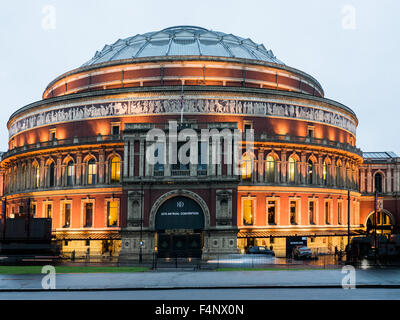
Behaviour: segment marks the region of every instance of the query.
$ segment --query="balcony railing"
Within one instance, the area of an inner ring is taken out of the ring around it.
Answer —
[[[121,135],[100,135],[95,136],[85,137],[77,137],[66,139],[62,139],[58,140],[58,139],[40,142],[32,144],[27,144],[21,147],[17,147],[10,150],[2,154],[2,159],[5,159],[10,156],[21,153],[37,149],[44,148],[49,148],[61,146],[65,146],[80,145],[96,143],[103,143],[122,142],[122,138]]]
[[[171,170],[171,175],[174,176],[190,176],[190,170]]]

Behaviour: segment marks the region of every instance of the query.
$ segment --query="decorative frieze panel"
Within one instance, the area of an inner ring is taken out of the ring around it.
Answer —
[[[147,100],[126,100],[105,102],[100,104],[80,105],[73,105],[56,107],[52,106],[39,112],[33,112],[11,124],[9,130],[10,137],[22,131],[45,125],[58,123],[60,122],[86,120],[94,118],[135,115],[145,114],[180,113],[181,107],[181,100],[173,98],[171,99]],[[264,101],[223,99],[194,99],[186,98],[184,101],[184,113],[204,113],[235,114],[282,117],[287,118],[300,119],[319,122],[340,127],[353,133],[356,131],[356,125],[354,120],[350,117],[338,111],[321,106],[316,105],[312,106],[304,106]]]

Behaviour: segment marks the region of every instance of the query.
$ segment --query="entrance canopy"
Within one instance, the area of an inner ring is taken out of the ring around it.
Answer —
[[[204,228],[204,215],[203,211],[198,203],[190,198],[182,196],[176,196],[165,201],[159,208],[156,214],[155,223],[155,230],[180,229],[189,229],[198,230]]]

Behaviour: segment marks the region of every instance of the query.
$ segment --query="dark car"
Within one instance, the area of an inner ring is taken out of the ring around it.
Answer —
[[[275,254],[273,250],[271,250],[264,246],[254,246],[249,249],[248,249],[247,253],[250,254],[265,254],[275,256]]]

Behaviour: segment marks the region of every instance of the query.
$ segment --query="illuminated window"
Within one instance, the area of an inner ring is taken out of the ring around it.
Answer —
[[[315,210],[316,208],[315,201],[309,201],[309,224],[311,224],[311,225],[315,224]]]
[[[118,157],[113,157],[115,158],[112,158],[110,163],[111,169],[111,183],[120,181],[121,163],[121,162]]]
[[[343,216],[342,218],[343,212],[343,204],[340,200],[340,202],[338,202],[338,224],[342,224],[343,222],[342,220]]]
[[[73,185],[74,169],[74,165],[72,160],[68,162],[67,167],[67,186],[71,186]]]
[[[63,228],[67,228],[70,227],[71,217],[71,203],[64,203],[63,207],[64,211],[64,224]]]
[[[293,200],[291,200],[290,203],[290,224],[294,225],[297,224],[297,201]]]
[[[97,170],[95,158],[94,160],[93,158],[88,161],[87,170],[88,170],[87,179],[87,184],[92,185],[96,183]]]
[[[33,167],[33,188],[37,189],[38,187],[39,189],[39,181],[40,177],[39,168],[38,164],[35,163]]]
[[[274,225],[275,223],[276,225],[276,201],[268,201],[267,209],[268,217],[268,224]]]
[[[253,168],[253,164],[252,157],[248,155],[245,155],[242,159],[242,163],[241,167],[242,177],[243,180],[251,179],[252,175]]]
[[[328,169],[326,161],[324,161],[323,166],[323,172],[322,176],[323,180],[323,184],[326,185],[327,183],[328,173]]]
[[[254,209],[253,204],[253,200],[248,199],[244,199],[246,200],[243,200],[243,224],[246,225],[253,225],[253,216],[254,212],[253,211]]]
[[[53,141],[56,140],[56,129],[50,129],[49,132],[49,141]]]
[[[107,204],[107,226],[109,227],[113,227],[117,226],[118,220],[118,201],[108,201]]]
[[[266,172],[266,176],[267,182],[275,182],[275,174],[276,162],[274,158],[275,157],[269,156],[266,159],[266,166],[265,170]]]
[[[30,213],[32,217],[36,217],[36,213],[37,207],[36,203],[31,203]]]
[[[85,218],[84,227],[92,227],[93,213],[93,203],[91,202],[86,202],[85,205],[84,210]]]
[[[48,218],[52,218],[52,204],[48,203],[45,206],[45,217]]]
[[[296,181],[296,167],[297,163],[293,156],[289,158],[288,182],[291,183],[295,183]]]
[[[325,201],[325,209],[324,207],[325,215],[325,224],[330,224],[330,203],[329,201]]]
[[[310,159],[308,162],[307,171],[308,183],[311,184],[313,183],[314,179],[314,164]]]

